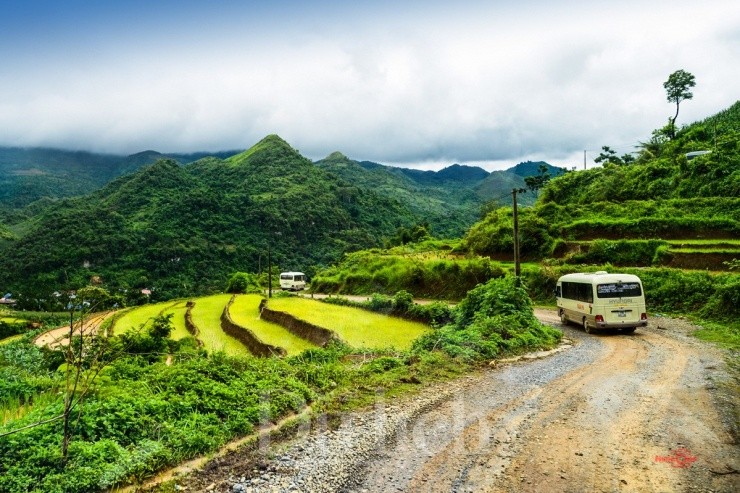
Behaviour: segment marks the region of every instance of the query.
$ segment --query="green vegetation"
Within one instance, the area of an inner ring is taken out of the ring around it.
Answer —
[[[504,271],[489,259],[479,258],[459,258],[448,250],[439,251],[434,243],[426,243],[428,251],[411,251],[401,248],[392,249],[386,252],[378,250],[360,251],[349,254],[337,265],[319,272],[311,281],[311,289],[317,292],[332,293],[372,294],[377,293],[390,295],[402,290],[410,291],[415,297],[450,300],[458,300],[479,283],[484,282],[493,277],[500,277],[504,275]]]
[[[265,321],[260,318],[259,306],[264,297],[258,295],[245,295],[241,296],[237,296],[230,308],[230,314],[233,321],[237,324],[250,330],[264,343],[284,348],[289,356],[293,356],[305,350],[316,347],[309,342],[294,335],[281,326],[276,324]]]
[[[384,348],[394,348],[400,350],[408,349],[416,338],[429,331],[427,327],[419,323],[363,311],[348,307],[332,305],[327,305],[318,301],[302,298],[292,297],[272,298],[268,305],[271,309],[288,313],[302,320],[334,331],[340,338],[351,346],[357,348],[379,349]]]
[[[202,298],[198,298],[192,311],[192,320],[198,330],[198,337],[203,343],[205,349],[210,352],[218,352],[222,351],[231,356],[248,355],[249,353],[248,349],[236,339],[228,335],[222,330],[220,320],[221,315],[226,305],[231,297],[229,294],[221,294]]]
[[[387,198],[336,179],[309,161],[277,136],[269,136],[249,151],[226,159],[208,158],[183,166],[172,160],[162,160],[113,181],[100,190],[85,197],[60,200],[38,210],[30,221],[14,223],[13,227],[23,232],[18,239],[0,250],[0,286],[20,292],[19,305],[28,308],[49,299],[53,291],[77,289],[88,284],[93,277],[100,279],[111,293],[127,293],[126,304],[139,304],[141,288],[151,289],[153,301],[213,293],[222,290],[229,276],[237,270],[256,272],[265,267],[270,246],[274,271],[279,272],[277,266],[311,273],[316,267],[333,261],[347,251],[376,246],[401,226],[414,224],[414,215],[398,200]]]

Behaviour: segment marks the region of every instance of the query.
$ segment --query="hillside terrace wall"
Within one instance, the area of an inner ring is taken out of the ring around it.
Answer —
[[[188,301],[186,305],[187,309],[185,315],[185,324],[186,328],[191,335],[195,338],[199,347],[203,347],[203,342],[198,338],[199,332],[197,328],[192,319],[192,310],[195,306],[195,301]]]
[[[261,357],[278,356],[282,357],[288,354],[284,348],[264,343],[249,329],[241,326],[237,324],[231,319],[229,310],[235,298],[233,295],[224,308],[221,317],[221,327],[224,332],[238,340],[247,347],[252,354]]]
[[[263,299],[259,306],[262,319],[271,322],[281,325],[287,330],[298,337],[305,339],[318,346],[323,347],[331,340],[339,340],[339,338],[333,331],[320,327],[299,319],[287,313],[269,309],[266,305],[268,301]]]

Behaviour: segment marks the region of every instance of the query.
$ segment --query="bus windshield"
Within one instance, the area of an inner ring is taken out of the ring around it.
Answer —
[[[638,297],[642,295],[640,283],[636,283],[617,283],[597,284],[597,297],[602,298]]]

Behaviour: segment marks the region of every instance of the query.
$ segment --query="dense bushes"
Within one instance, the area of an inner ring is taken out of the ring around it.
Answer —
[[[495,258],[513,259],[513,220],[511,208],[504,207],[490,213],[481,221],[473,226],[464,239],[463,247],[478,255],[483,255]],[[519,217],[520,241],[520,253],[523,258],[540,258],[550,255],[554,244],[554,240],[550,233],[548,223],[542,218],[537,215],[534,209],[522,209]]]
[[[540,323],[534,316],[531,301],[524,287],[518,284],[516,278],[510,276],[500,279],[493,279],[472,289],[458,306],[455,322],[419,338],[414,345],[415,350],[441,350],[452,357],[473,361],[493,358],[502,353],[550,346],[560,339],[562,333]]]
[[[311,361],[298,365],[275,359],[234,359],[216,354],[211,358],[191,357],[169,366],[161,362],[150,364],[136,355],[115,361],[100,378],[105,384],[97,394],[88,399],[76,424],[68,463],[64,465],[59,454],[61,428],[54,422],[0,439],[0,492],[89,492],[109,487],[121,481],[150,474],[164,466],[210,451],[236,436],[250,432],[258,424],[276,419],[291,411],[299,410],[317,395],[298,375],[302,371],[310,371]],[[58,415],[61,411],[61,396],[56,404],[36,409],[5,427],[5,431]]]
[[[24,322],[9,322],[0,320],[0,340],[14,335],[20,334],[24,332],[28,326],[28,323]]]

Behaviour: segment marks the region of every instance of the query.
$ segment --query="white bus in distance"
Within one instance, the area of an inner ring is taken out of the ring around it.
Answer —
[[[306,275],[301,272],[282,272],[280,275],[280,285],[281,289],[286,290],[296,291],[305,289],[306,283]]]
[[[610,274],[604,271],[599,271],[594,273],[580,273],[564,275],[558,279],[555,292],[559,314],[563,325],[572,322],[580,324],[588,334],[594,329],[620,329],[625,332],[633,332],[638,327],[646,327],[648,323],[641,280],[637,276],[628,274]]]

